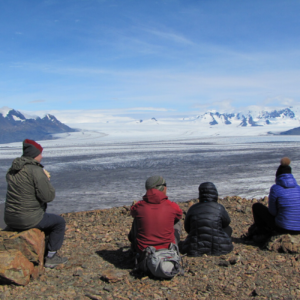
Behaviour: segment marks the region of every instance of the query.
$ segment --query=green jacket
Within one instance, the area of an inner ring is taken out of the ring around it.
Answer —
[[[32,228],[38,224],[42,219],[47,206],[46,202],[51,202],[55,197],[55,191],[43,170],[43,166],[38,162],[32,158],[28,157],[19,157],[14,160],[11,167],[6,174],[7,187],[7,191],[5,207],[4,220],[6,224],[14,229],[26,230],[27,229]]]

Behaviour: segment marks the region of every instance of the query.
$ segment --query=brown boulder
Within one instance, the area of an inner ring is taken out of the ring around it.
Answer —
[[[34,265],[18,250],[8,250],[4,251],[0,251],[0,281],[10,283],[14,283],[18,285],[27,285],[30,280],[30,276],[34,271]]]
[[[280,252],[289,253],[300,253],[300,235],[296,235],[284,234],[285,235],[274,236],[266,243],[265,248],[269,250],[270,251]]]
[[[43,232],[38,229],[34,228],[29,230],[23,231],[19,233],[18,232],[4,231],[0,231],[0,251],[9,250],[13,249],[18,250],[30,261],[43,266],[44,261],[45,241],[45,236]]]

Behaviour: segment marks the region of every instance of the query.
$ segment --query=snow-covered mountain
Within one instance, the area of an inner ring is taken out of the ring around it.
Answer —
[[[135,130],[140,130],[149,131],[150,129],[157,131],[180,133],[188,135],[197,135],[214,136],[218,135],[222,136],[247,135],[264,135],[269,133],[278,134],[283,134],[296,135],[300,134],[300,107],[288,107],[288,108],[258,110],[251,110],[236,112],[225,112],[209,111],[197,115],[185,117],[169,117],[160,118],[156,116],[148,119],[133,120],[127,123],[131,129],[135,126]],[[126,124],[123,122],[122,126],[125,128]]]
[[[189,118],[183,118],[182,120],[187,122],[190,121],[196,121],[208,124],[212,126],[217,125],[232,125],[244,127],[251,126],[257,126],[274,125],[282,123],[291,122],[295,121],[299,123],[300,118],[295,115],[291,108],[285,108],[280,110],[266,111],[249,111],[245,113],[240,112],[236,113],[221,113],[213,111],[204,113],[204,114]]]
[[[51,134],[69,132],[74,132],[75,130],[62,123],[55,118],[55,116],[48,114],[43,117],[43,118],[31,116],[26,116],[20,112],[6,107],[0,108],[0,143],[6,143],[22,141],[26,138],[37,140],[52,139]]]

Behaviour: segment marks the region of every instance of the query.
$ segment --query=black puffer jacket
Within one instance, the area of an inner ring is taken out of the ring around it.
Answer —
[[[207,182],[200,185],[199,190],[199,196],[200,202],[191,206],[187,213],[184,224],[188,236],[181,247],[181,252],[186,253],[190,256],[200,256],[204,254],[213,255],[222,255],[231,252],[233,249],[231,238],[221,229],[229,226],[231,220],[223,205],[217,203],[218,197],[218,193],[213,183]]]

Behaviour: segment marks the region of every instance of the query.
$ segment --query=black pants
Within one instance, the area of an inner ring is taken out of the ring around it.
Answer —
[[[286,233],[289,234],[299,234],[300,232],[298,231],[288,230],[280,227],[276,225],[275,218],[269,211],[267,207],[261,203],[254,203],[252,207],[253,216],[255,225],[258,227],[262,234],[263,233],[270,233],[270,234],[274,231],[284,234]]]
[[[49,236],[48,242],[46,246],[47,250],[52,251],[56,251],[60,249],[63,243],[65,230],[65,222],[64,218],[58,215],[47,213],[45,213],[42,220],[35,227],[45,232],[46,233],[44,234]]]

